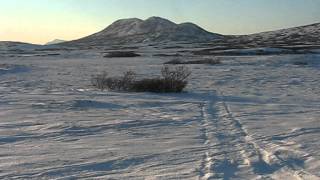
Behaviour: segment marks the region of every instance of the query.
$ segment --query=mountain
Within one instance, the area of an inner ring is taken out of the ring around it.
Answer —
[[[64,40],[56,39],[54,40],[49,42],[44,45],[50,45],[62,43],[67,41]]]
[[[46,44],[55,44],[59,43],[56,47],[66,46],[64,47],[80,46],[86,48],[92,46],[99,46],[121,44],[130,44],[147,42],[148,43],[175,42],[204,42],[211,48],[215,50],[241,49],[267,47],[280,48],[290,48],[295,50],[304,49],[302,48],[315,49],[320,48],[320,23],[278,30],[245,35],[222,35],[209,32],[192,23],[187,23],[177,24],[166,19],[158,17],[152,17],[145,20],[142,20],[137,18],[123,19],[116,21],[102,31],[77,40],[64,42],[63,40],[55,40]],[[31,49],[41,49],[41,46],[24,43],[12,42],[0,42],[0,50],[6,50],[22,49],[26,50]],[[44,49],[49,47],[43,46]]]
[[[139,18],[122,19],[115,22],[103,30],[99,32],[94,34],[75,41],[68,42],[68,44],[77,44],[96,45],[126,43],[158,42],[169,41],[178,41],[201,42],[205,42],[215,40],[223,37],[222,35],[209,32],[196,25],[192,23],[187,23],[177,24],[166,19],[158,17],[152,17],[145,20],[137,19]]]

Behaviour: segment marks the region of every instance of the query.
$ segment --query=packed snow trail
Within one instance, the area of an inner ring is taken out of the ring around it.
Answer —
[[[212,95],[209,100],[202,103],[200,107],[202,116],[202,130],[204,142],[208,149],[203,156],[203,162],[201,165],[201,170],[199,179],[226,179],[282,179],[310,179],[315,180],[320,178],[304,170],[299,164],[289,160],[282,159],[279,152],[274,154],[260,147],[255,140],[242,125],[241,122],[234,117],[230,108],[225,100],[222,91],[219,98]]]

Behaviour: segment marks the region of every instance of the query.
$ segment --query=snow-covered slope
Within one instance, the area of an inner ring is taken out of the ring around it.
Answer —
[[[26,43],[18,42],[4,41],[0,41],[0,51],[12,51],[29,50],[33,50],[41,47],[41,45],[38,45]]]
[[[306,36],[310,37],[310,40],[319,40],[320,28],[320,23],[315,23],[317,24],[314,24],[303,26],[285,29],[281,29],[281,30],[265,32],[250,35],[248,36],[255,37],[260,37],[266,39],[271,39],[269,38],[278,39],[296,39],[300,38],[304,36],[305,38]]]
[[[201,49],[194,54],[201,55],[260,55],[283,54],[299,54],[314,53],[318,53],[320,48],[320,23],[319,23],[309,25],[291,28],[272,31],[259,33],[248,35],[236,35],[223,36],[226,38],[215,40],[214,42],[210,42],[204,45],[204,49]]]
[[[45,44],[46,45],[50,45],[57,44],[65,42],[65,40],[58,39],[54,39],[56,40],[53,40]]]
[[[119,20],[115,22],[102,31],[84,38],[71,42],[71,44],[77,44],[82,43],[94,45],[106,44],[121,43],[153,42],[174,41],[188,41],[192,42],[203,41],[209,41],[217,39],[222,37],[222,35],[211,33],[205,30],[194,24],[190,23],[177,24],[166,19],[158,17],[151,17],[146,20],[136,19],[138,18],[125,19]]]
[[[248,35],[239,36],[231,37],[231,41],[240,43],[249,44],[265,45],[274,46],[278,45],[279,46],[283,46],[308,45],[319,45],[320,43],[320,23],[315,23],[317,24],[314,24],[303,26],[273,31],[259,33]]]

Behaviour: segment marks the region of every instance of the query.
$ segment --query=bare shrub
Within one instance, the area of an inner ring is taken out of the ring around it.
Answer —
[[[165,92],[164,87],[164,83],[163,79],[157,78],[148,79],[145,79],[139,80],[134,83],[132,87],[132,90],[138,92]]]
[[[191,75],[191,71],[185,66],[176,66],[173,68],[171,68],[171,67],[167,65],[163,67],[161,71],[162,75],[162,76],[165,80],[176,81],[184,81]]]
[[[308,62],[304,61],[297,61],[293,62],[294,65],[301,66],[307,66],[308,64]]]
[[[174,53],[176,54],[155,54],[152,56],[159,57],[181,57],[182,55],[178,53]]]
[[[110,77],[106,76],[109,75],[105,72],[102,73],[92,77],[91,82],[93,86],[101,90],[102,91],[106,89],[120,91],[127,91],[131,89],[135,78],[135,73],[132,71],[127,71],[120,77]]]
[[[191,72],[188,67],[182,66],[178,66],[174,67],[164,66],[161,71],[162,76],[161,78],[145,79],[140,80],[135,82],[133,86],[133,90],[139,92],[149,92],[166,93],[173,92],[177,93],[178,92],[182,92],[183,90],[187,85],[188,84],[187,79],[191,74]]]
[[[213,65],[217,65],[222,63],[220,59],[216,58],[214,59],[209,59],[199,60],[187,61],[183,61],[179,59],[175,59],[167,62],[163,64],[176,64],[174,65],[179,64],[204,64]]]
[[[174,59],[172,60],[171,60],[167,62],[163,63],[166,65],[170,64],[175,65],[183,64],[187,63],[185,62],[180,59]]]
[[[138,57],[142,55],[136,53],[132,51],[114,51],[112,52],[108,52],[104,57],[112,58],[115,57]]]
[[[107,87],[106,82],[108,78],[107,77],[108,73],[107,75],[107,72],[103,71],[105,72],[100,73],[102,74],[95,75],[91,78],[91,82],[93,86],[94,86],[102,91],[106,89]]]
[[[118,90],[123,91],[129,91],[131,90],[136,78],[136,73],[132,71],[128,71],[123,74],[123,75],[120,79],[118,84],[119,84]]]
[[[182,92],[187,85],[188,84],[187,79],[191,74],[191,72],[188,67],[182,66],[178,66],[174,67],[164,66],[161,71],[162,77],[152,78],[147,78],[136,80],[136,73],[132,71],[125,72],[122,77],[107,77],[107,74],[105,72],[92,78],[92,85],[103,91],[106,89],[114,91],[123,91],[146,92],[155,92],[159,93],[178,92]]]

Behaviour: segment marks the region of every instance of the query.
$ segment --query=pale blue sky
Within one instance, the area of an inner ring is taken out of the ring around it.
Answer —
[[[118,19],[122,18],[137,17],[143,19],[153,16],[160,16],[169,19],[178,23],[187,21],[195,23],[210,31],[225,34],[246,34],[314,23],[320,22],[320,0],[0,0],[0,40],[22,41],[36,43],[44,43],[56,38],[68,40],[76,39],[99,31]]]

